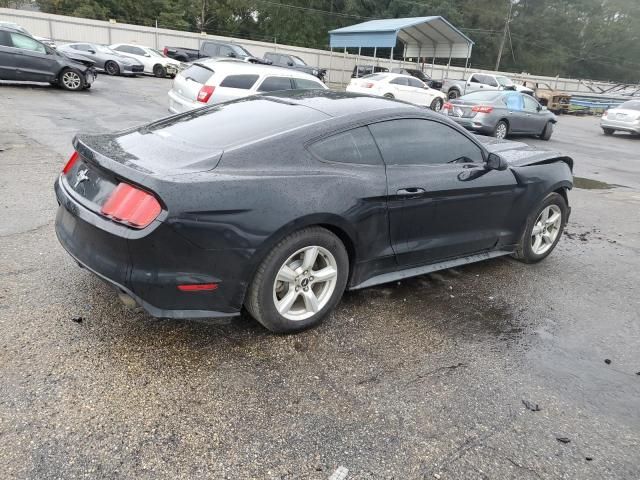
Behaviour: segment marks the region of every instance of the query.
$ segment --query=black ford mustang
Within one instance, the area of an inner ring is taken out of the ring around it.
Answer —
[[[356,289],[498,256],[511,255],[530,263],[544,259],[557,244],[569,214],[567,191],[572,188],[572,159],[561,155],[534,149],[520,143],[482,139],[493,143],[484,144],[445,117],[411,105],[385,99],[327,91],[294,92],[256,96],[191,111],[115,134],[76,136],[74,153],[54,186],[59,203],[55,229],[62,246],[82,265],[115,286],[126,299],[134,300],[153,316],[180,318],[230,316],[244,307],[267,328],[279,332],[300,330],[317,323],[337,304],[345,288]]]

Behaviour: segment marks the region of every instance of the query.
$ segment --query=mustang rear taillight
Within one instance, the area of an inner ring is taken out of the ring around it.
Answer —
[[[78,151],[74,151],[73,153],[65,165],[62,171],[62,174],[66,174],[73,166],[79,157]]]
[[[207,103],[213,93],[215,89],[215,87],[214,86],[210,86],[204,85],[200,90],[197,96],[197,101],[203,103]]]
[[[106,216],[119,223],[123,223],[135,228],[143,228],[149,225],[161,212],[161,206],[157,199],[149,193],[126,183],[120,183],[112,192],[107,200],[101,208],[101,213]]]
[[[483,113],[490,113],[493,111],[493,107],[489,106],[477,105],[478,106],[473,106],[471,110],[472,112]]]

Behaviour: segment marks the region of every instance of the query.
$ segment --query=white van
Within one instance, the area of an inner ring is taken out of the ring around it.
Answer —
[[[207,104],[215,104],[264,92],[298,89],[329,89],[322,82],[312,75],[285,68],[248,63],[231,59],[205,59],[193,63],[177,75],[174,80],[172,89],[168,92],[169,100],[169,111],[173,113],[179,113],[203,106]]]

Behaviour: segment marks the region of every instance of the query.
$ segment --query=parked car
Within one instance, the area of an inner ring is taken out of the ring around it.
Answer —
[[[194,63],[176,76],[172,88],[168,93],[169,99],[169,111],[177,113],[201,107],[207,104],[215,104],[264,92],[298,89],[304,90],[311,89],[327,89],[326,85],[312,75],[296,70],[290,70],[272,66],[251,64],[235,60],[205,59]],[[265,117],[264,121],[269,121],[269,117]]]
[[[558,243],[570,213],[566,192],[572,188],[572,159],[514,142],[483,143],[444,116],[419,107],[373,97],[318,89],[257,95],[177,115],[114,134],[77,135],[73,142],[75,151],[54,184],[59,206],[54,227],[60,242],[76,262],[114,286],[127,301],[135,301],[153,316],[168,318],[237,316],[243,306],[269,330],[289,333],[315,325],[335,307],[345,289],[362,288],[503,255],[512,255],[530,264],[546,258]]]
[[[375,73],[380,73],[389,72],[389,68],[371,65],[359,65],[361,66],[356,65],[353,70],[352,75],[351,73],[351,78],[358,78]]]
[[[76,91],[85,89],[90,87],[97,76],[92,61],[85,59],[73,59],[47,46],[28,35],[8,27],[0,27],[0,80],[42,82],[48,82],[53,85],[58,85],[65,89]]]
[[[182,65],[179,61],[166,57],[160,52],[150,47],[131,44],[113,44],[108,47],[126,57],[132,58],[143,64],[144,68],[143,72],[162,78],[167,77],[174,78]]]
[[[26,29],[20,25],[13,22],[0,21],[0,27],[6,27],[11,28],[20,32],[37,40],[53,49],[57,48],[55,42],[51,39],[46,37],[42,37],[33,35]]]
[[[443,82],[442,91],[446,93],[449,99],[454,99],[466,94],[481,90],[513,90],[532,95],[534,93],[532,89],[520,85],[516,85],[512,80],[505,76],[492,74],[478,73],[474,73],[466,80],[453,80],[447,79]]]
[[[457,99],[451,100],[444,105],[443,111],[448,117],[467,129],[502,139],[511,134],[523,134],[540,136],[542,140],[549,140],[553,132],[553,128],[557,120],[556,116],[546,108],[542,106],[530,95],[512,91],[483,91],[471,93]]]
[[[267,64],[269,63],[253,55],[245,48],[238,44],[226,42],[206,40],[202,42],[199,49],[193,49],[178,47],[164,47],[163,53],[167,56],[183,62],[189,62],[200,59],[209,58],[232,58],[252,63]]]
[[[568,113],[572,96],[573,95],[551,87],[548,83],[528,80],[519,81],[519,84],[533,91],[533,96],[539,101],[541,105],[546,106],[551,111],[557,114]]]
[[[428,107],[435,111],[440,111],[447,97],[441,92],[431,88],[427,85],[413,76],[391,73],[377,73],[360,78],[352,79],[346,89],[347,92],[361,93],[406,101],[418,105]]]
[[[619,105],[604,112],[601,118],[600,125],[606,135],[612,135],[616,131],[624,131],[636,134],[640,134],[640,100],[630,100]]]
[[[274,52],[266,52],[263,58],[265,62],[277,66],[294,69],[314,76],[324,82],[324,78],[326,74],[327,70],[319,67],[308,66],[301,58],[295,55],[286,54]]]
[[[393,68],[390,72],[406,75],[410,75],[420,80],[425,83],[431,88],[438,90],[442,90],[442,82],[431,79],[431,77],[422,71],[418,69],[402,68]]]
[[[58,51],[71,54],[79,54],[95,62],[95,67],[104,71],[109,75],[131,75],[142,74],[144,70],[144,65],[139,61],[120,54],[108,47],[103,45],[88,43],[72,43],[58,47]]]

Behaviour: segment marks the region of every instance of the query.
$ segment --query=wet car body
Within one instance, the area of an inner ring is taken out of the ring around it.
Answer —
[[[307,91],[256,96],[195,110],[116,134],[77,136],[73,142],[79,158],[54,184],[59,204],[55,228],[61,244],[78,262],[138,301],[153,316],[179,318],[228,316],[239,313],[256,268],[275,245],[289,233],[318,224],[338,235],[351,255],[348,288],[355,289],[513,252],[532,206],[550,192],[558,191],[565,197],[572,184],[572,160],[557,153],[536,150],[523,144],[498,142],[482,146],[477,139],[442,116],[414,106],[388,100],[328,91]],[[396,120],[421,119],[452,129],[477,147],[485,159],[493,149],[506,163],[503,170],[490,169],[483,163],[451,163],[432,168],[338,163],[319,158],[309,149],[316,143],[347,130]],[[126,182],[157,197],[161,212],[144,228],[132,228],[100,214],[118,182]],[[181,291],[178,284],[216,284],[214,291]],[[422,186],[415,193],[401,191],[408,181]],[[245,119],[239,132],[237,119]],[[267,126],[261,119],[266,116],[271,120]]]

